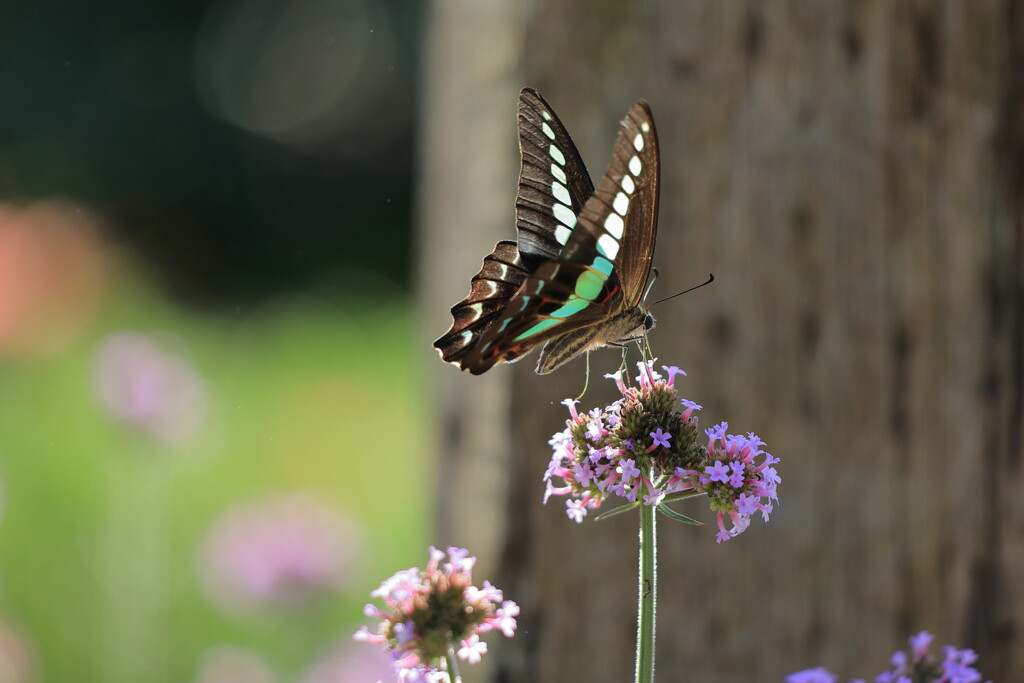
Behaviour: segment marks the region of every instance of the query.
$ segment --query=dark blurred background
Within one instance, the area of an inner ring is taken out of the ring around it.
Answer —
[[[100,214],[113,239],[140,252],[175,294],[203,304],[234,304],[327,283],[369,297],[381,279],[406,293],[410,284],[410,207],[414,114],[423,5],[399,0],[289,3],[270,0],[243,2],[5,2],[0,7],[0,196],[24,201],[59,196],[87,204]]]

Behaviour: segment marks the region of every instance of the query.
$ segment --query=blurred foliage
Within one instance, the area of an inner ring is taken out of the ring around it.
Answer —
[[[110,681],[118,655],[138,660],[150,654],[111,649],[109,619],[139,618],[138,629],[165,635],[152,656],[166,658],[166,665],[157,665],[167,682],[195,680],[197,663],[208,648],[224,644],[245,646],[258,652],[287,680],[298,680],[298,674],[335,641],[345,641],[362,622],[361,607],[382,578],[422,560],[429,525],[427,471],[417,439],[425,427],[415,404],[422,380],[410,360],[411,308],[400,298],[344,305],[310,298],[284,300],[251,313],[210,318],[173,307],[144,277],[115,270],[110,280],[117,284],[89,328],[57,353],[0,358],[0,480],[5,504],[0,529],[0,619],[14,625],[30,640],[42,681]],[[243,615],[222,613],[203,593],[197,573],[197,555],[208,527],[230,504],[297,492],[310,492],[358,525],[362,546],[339,590],[305,607]],[[126,329],[170,333],[179,354],[193,363],[208,386],[208,409],[200,432],[188,442],[163,445],[104,414],[93,387],[94,355],[105,334]],[[162,539],[155,580],[123,574],[134,586],[111,585],[109,573],[121,560],[144,571],[145,564],[131,563],[140,548],[111,546],[119,538],[145,538],[147,518]],[[130,602],[144,596],[147,585],[159,594],[150,612]],[[127,537],[117,526],[137,526]]]

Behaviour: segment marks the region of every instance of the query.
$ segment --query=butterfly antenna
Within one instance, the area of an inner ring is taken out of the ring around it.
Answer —
[[[642,299],[645,301],[659,275],[657,268],[652,268],[650,279],[644,292]]]
[[[698,285],[689,288],[681,292],[659,300],[651,304],[648,308],[651,308],[655,305],[682,295],[700,288],[714,282],[714,275],[709,273],[709,278],[704,282]]]

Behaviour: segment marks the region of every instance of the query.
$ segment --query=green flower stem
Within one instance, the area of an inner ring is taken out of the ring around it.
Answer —
[[[640,515],[639,583],[637,645],[637,654],[635,676],[636,683],[650,683],[654,681],[656,594],[656,507],[640,504]]]
[[[455,653],[454,644],[450,644],[445,659],[447,672],[449,683],[461,683],[461,677],[459,673],[457,662],[457,658]]]

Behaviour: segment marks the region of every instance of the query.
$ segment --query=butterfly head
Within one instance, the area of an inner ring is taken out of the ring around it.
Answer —
[[[628,342],[641,339],[656,326],[656,322],[652,314],[642,304],[630,309],[624,310],[609,321],[608,333],[602,345],[618,346]]]

